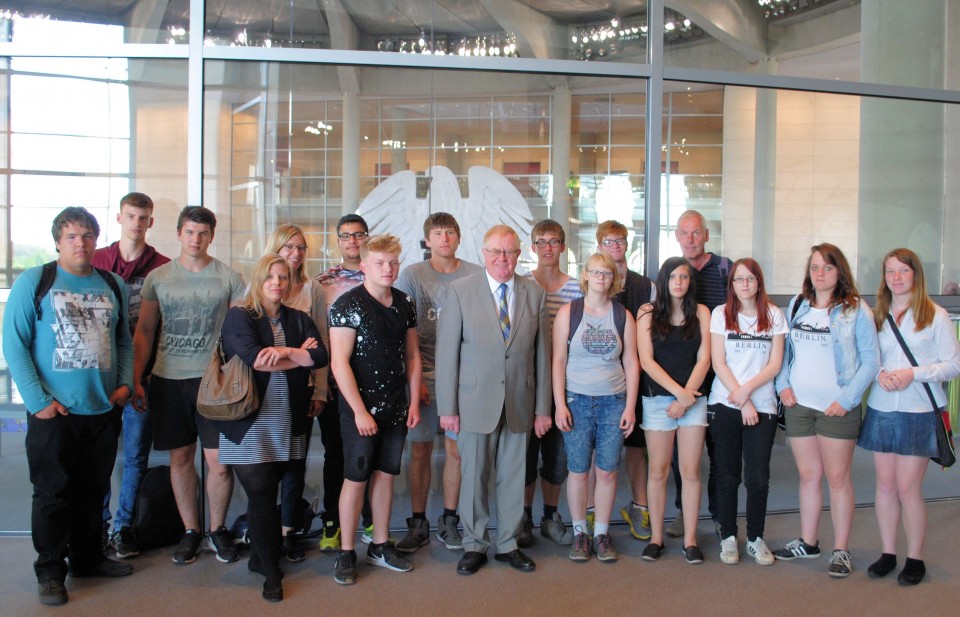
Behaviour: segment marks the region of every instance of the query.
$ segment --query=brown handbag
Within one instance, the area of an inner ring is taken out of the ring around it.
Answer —
[[[253,375],[253,369],[242,361],[239,355],[234,355],[228,362],[224,362],[222,339],[217,343],[200,383],[197,400],[197,412],[207,419],[223,421],[240,420],[258,412],[260,405],[259,395]]]

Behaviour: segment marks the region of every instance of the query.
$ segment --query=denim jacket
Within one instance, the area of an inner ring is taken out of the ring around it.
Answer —
[[[861,403],[864,392],[876,376],[880,367],[880,359],[878,337],[870,308],[861,300],[857,311],[844,311],[842,306],[837,306],[830,310],[830,331],[837,370],[837,384],[841,389],[841,394],[837,402],[848,411]],[[795,356],[791,337],[788,333],[785,343],[784,359],[780,373],[776,376],[775,385],[778,393],[792,386],[789,379]],[[799,295],[791,299],[786,312],[790,326],[810,310],[810,302]],[[802,302],[793,316],[793,307],[796,302]]]

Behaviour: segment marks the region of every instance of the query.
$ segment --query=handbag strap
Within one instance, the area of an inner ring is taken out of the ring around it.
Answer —
[[[910,363],[914,367],[918,367],[918,364],[902,336],[892,314],[888,313],[887,319],[892,331]],[[939,411],[940,407],[936,402],[931,388],[927,382],[923,382],[922,384],[933,406],[933,411]]]

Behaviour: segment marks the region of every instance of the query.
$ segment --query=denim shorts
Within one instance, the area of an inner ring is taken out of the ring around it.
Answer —
[[[693,405],[679,418],[672,418],[667,415],[667,407],[676,400],[674,396],[662,395],[651,397],[643,397],[644,415],[642,425],[643,431],[671,431],[683,427],[707,427],[707,396],[699,396]]]
[[[623,437],[619,425],[626,401],[626,393],[600,396],[591,396],[568,392],[566,394],[567,404],[572,416],[572,429],[568,432],[562,432],[568,468],[571,473],[587,473],[590,469],[592,454],[595,450],[595,463],[598,468],[605,471],[615,471],[619,468]]]
[[[883,453],[892,453],[907,456],[929,457],[937,455],[935,428],[935,417],[933,412],[923,413],[914,413],[893,411],[889,412],[880,412],[868,406],[856,445],[867,450]]]

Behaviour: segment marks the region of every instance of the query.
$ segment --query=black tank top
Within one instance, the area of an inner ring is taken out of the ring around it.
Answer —
[[[696,328],[696,335],[687,340],[682,339],[682,326],[671,326],[671,330],[665,339],[653,339],[653,345],[654,359],[674,381],[682,385],[686,384],[697,362],[697,355],[701,340],[700,329]],[[649,397],[665,395],[672,396],[670,392],[651,378],[645,371],[642,375],[641,388],[641,395]]]

